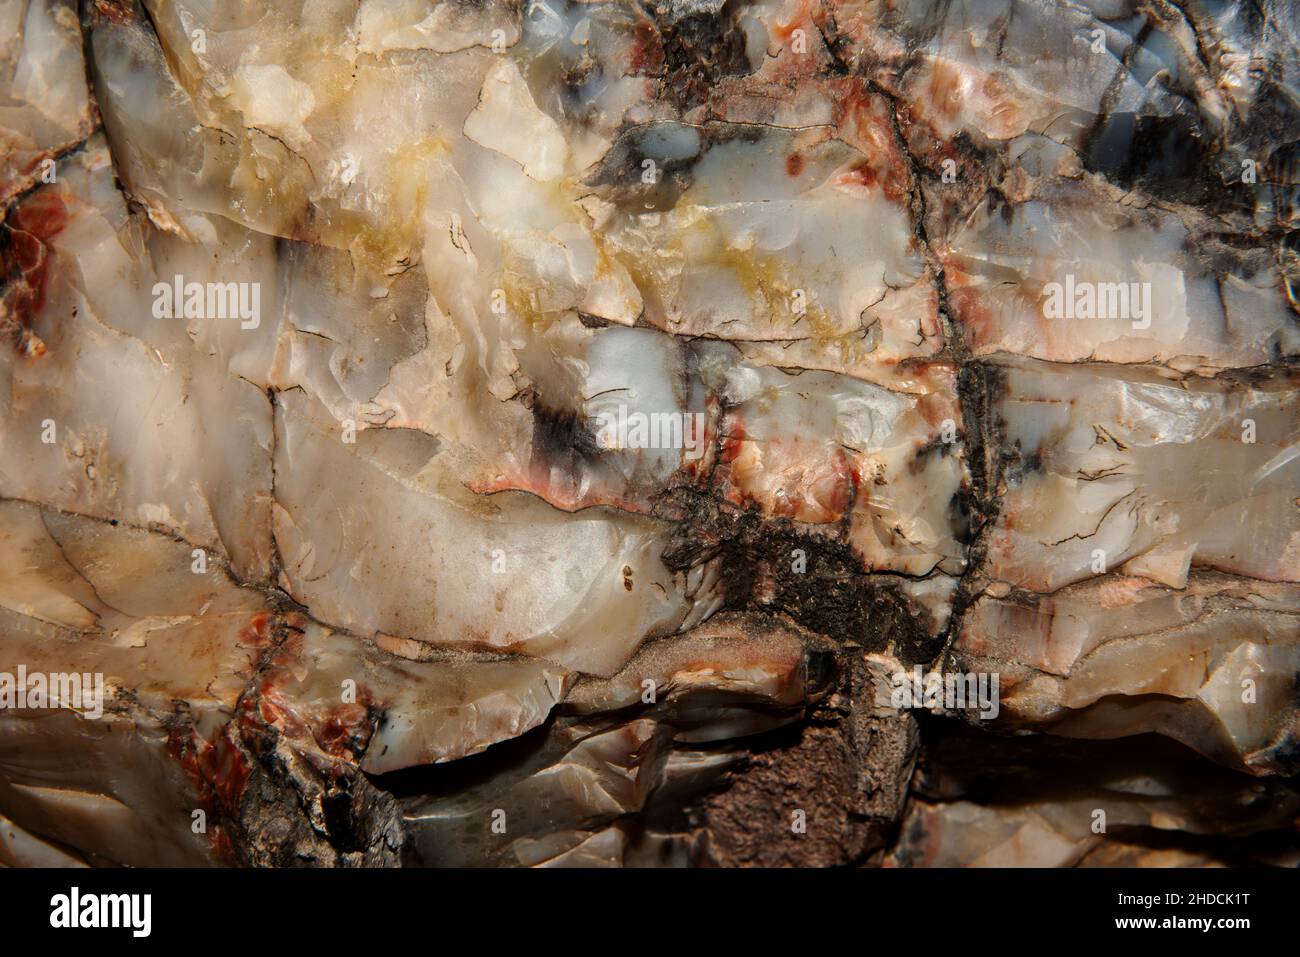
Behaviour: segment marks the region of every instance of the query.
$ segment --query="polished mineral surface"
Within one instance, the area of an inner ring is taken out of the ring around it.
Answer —
[[[644,0],[0,0],[0,864],[343,866],[1185,866],[1300,863],[1300,238],[1300,9],[1289,3],[1146,0]]]

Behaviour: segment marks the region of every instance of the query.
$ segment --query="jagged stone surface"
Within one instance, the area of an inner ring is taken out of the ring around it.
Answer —
[[[925,866],[1294,864],[1300,726],[1300,417],[1297,406],[1297,10],[1285,3],[799,0],[598,3],[432,0],[0,0],[0,675],[100,675],[103,699],[0,707],[0,863],[310,866]],[[978,698],[900,699],[912,675]]]

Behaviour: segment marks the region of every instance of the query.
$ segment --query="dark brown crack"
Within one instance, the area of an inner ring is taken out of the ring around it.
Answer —
[[[917,611],[901,589],[901,582],[909,576],[865,573],[852,550],[835,532],[820,532],[787,519],[769,519],[755,510],[742,510],[685,486],[670,493],[660,504],[687,516],[675,526],[662,558],[669,569],[684,571],[720,556],[722,563],[721,583],[728,610],[753,610],[787,615],[797,623],[842,645],[852,643],[868,650],[889,650],[910,662],[929,661],[941,650],[941,633]]]
[[[843,673],[836,693],[801,726],[791,727],[756,747],[744,769],[732,775],[727,788],[703,801],[691,817],[701,832],[701,862],[713,866],[818,867],[859,865],[892,840],[904,805],[919,741],[915,718],[906,713],[878,714],[871,708],[876,689],[858,648],[845,648]]]

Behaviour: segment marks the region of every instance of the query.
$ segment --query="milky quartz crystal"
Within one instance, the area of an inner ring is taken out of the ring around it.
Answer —
[[[1300,15],[1292,3],[999,0],[644,0],[0,0],[0,863],[11,865],[506,866],[852,865],[919,866],[1295,864],[1300,858],[1300,339],[1296,226]]]

